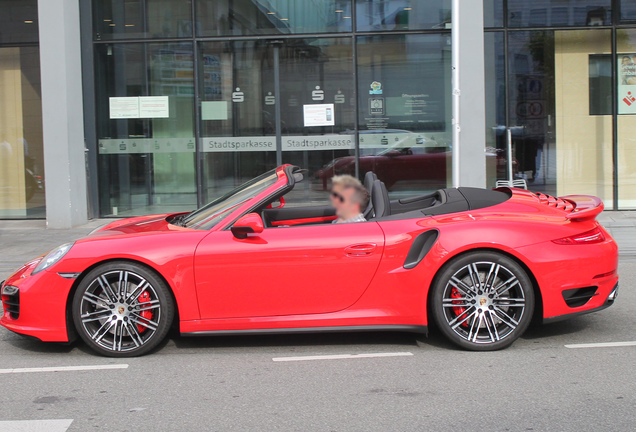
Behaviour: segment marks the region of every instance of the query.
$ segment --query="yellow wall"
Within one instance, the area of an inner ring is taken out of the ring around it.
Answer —
[[[602,198],[607,208],[612,205],[612,115],[594,116],[589,115],[589,54],[611,54],[611,42],[609,30],[584,30],[582,31],[555,31],[555,87],[557,170],[557,192],[559,196],[573,194],[593,194]]]
[[[25,176],[24,170],[23,117],[22,78],[20,60],[20,48],[1,48],[0,53],[0,217],[26,216]]]

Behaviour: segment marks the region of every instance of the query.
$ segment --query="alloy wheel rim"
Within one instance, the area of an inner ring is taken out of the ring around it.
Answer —
[[[110,351],[123,352],[134,350],[144,345],[153,337],[157,330],[161,319],[162,307],[155,288],[144,278],[135,272],[123,270],[116,270],[101,274],[91,282],[82,297],[80,305],[80,319],[83,327],[90,339],[99,346]]]
[[[520,281],[512,271],[503,265],[493,262],[483,261],[468,264],[454,273],[446,284],[443,294],[443,312],[446,322],[451,330],[460,337],[468,342],[480,344],[489,344],[498,342],[510,336],[519,325],[525,313],[526,307],[526,299]]]

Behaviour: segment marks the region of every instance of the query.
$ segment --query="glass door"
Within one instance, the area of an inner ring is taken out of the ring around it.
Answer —
[[[302,202],[326,200],[327,182],[332,173],[327,176],[327,167],[336,160],[346,158],[349,174],[355,174],[355,137],[354,133],[355,109],[353,95],[353,60],[351,38],[312,38],[305,39],[263,40],[227,42],[205,42],[199,44],[199,81],[201,133],[200,148],[203,159],[203,175],[204,203],[280,163],[295,164],[307,170],[303,187],[295,190],[292,198]]]
[[[0,47],[0,219],[19,218],[45,218],[45,209],[43,149],[39,51],[38,46],[26,47]]]

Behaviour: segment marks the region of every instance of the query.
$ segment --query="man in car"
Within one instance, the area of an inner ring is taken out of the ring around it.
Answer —
[[[340,175],[332,177],[332,184],[331,201],[332,205],[336,210],[336,215],[339,217],[332,223],[348,223],[365,222],[366,220],[361,212],[368,207],[369,199],[369,193],[359,180],[349,175]]]

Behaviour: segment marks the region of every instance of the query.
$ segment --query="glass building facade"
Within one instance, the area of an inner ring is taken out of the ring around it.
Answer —
[[[45,218],[42,124],[38,31],[37,0],[18,1],[0,0],[0,218]]]
[[[452,186],[452,135],[451,0],[95,0],[80,3],[87,160],[91,204],[89,217],[116,217],[191,210],[282,162],[302,166],[311,181],[294,193],[296,202],[325,201],[333,174],[361,175],[373,169],[394,198]],[[512,164],[514,179],[526,181],[529,189],[554,195],[593,194],[602,198],[609,209],[636,209],[636,146],[634,135],[636,114],[636,2],[621,0],[483,0],[485,81],[472,84],[485,89],[485,142],[486,188],[507,177],[507,165]],[[46,213],[40,100],[37,1],[0,0],[0,87],[10,90],[0,93],[0,218],[44,217]],[[506,153],[508,130],[512,138],[513,155]]]

